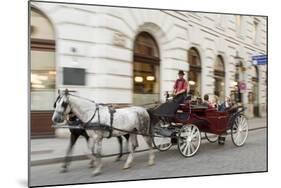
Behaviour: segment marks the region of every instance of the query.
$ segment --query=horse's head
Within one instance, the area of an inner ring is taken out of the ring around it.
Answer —
[[[54,109],[55,107],[54,113],[52,117],[52,120],[54,124],[65,124],[66,122],[66,116],[70,113],[71,109],[71,107],[69,101],[69,94],[67,89],[61,93],[59,90],[59,94],[54,104]]]

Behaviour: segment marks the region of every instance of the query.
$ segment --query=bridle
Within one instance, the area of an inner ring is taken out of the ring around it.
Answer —
[[[65,93],[64,95],[69,95],[77,97],[88,101],[95,104],[96,106],[95,112],[94,113],[89,120],[85,123],[82,124],[87,125],[93,120],[93,119],[96,115],[97,111],[98,113],[98,121],[100,124],[100,117],[99,108],[99,104],[95,103],[95,101],[87,99],[87,98],[82,97],[74,95],[69,93]],[[64,100],[62,105],[64,108],[64,110],[62,111],[55,110],[56,113],[62,116],[66,115],[65,114],[66,109],[68,104],[71,110],[72,109],[70,103],[68,102],[64,102]],[[56,107],[56,103],[63,97],[59,95],[55,101],[53,106],[54,106],[55,109]]]

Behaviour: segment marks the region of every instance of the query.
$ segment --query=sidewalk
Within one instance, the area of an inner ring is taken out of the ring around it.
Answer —
[[[30,156],[31,160],[31,166],[36,165],[48,164],[62,162],[69,144],[69,139],[65,138],[51,138],[47,139],[31,139],[31,152]],[[72,155],[74,160],[78,160],[87,159],[87,155],[86,157],[85,154],[89,153],[87,147],[86,140],[82,137],[80,137],[74,147]],[[102,145],[103,145],[102,156],[111,156],[115,155],[119,153],[119,146],[118,142],[116,138],[109,139],[104,139]],[[249,126],[249,130],[253,130],[261,128],[267,127],[266,118],[255,118],[248,120]],[[141,136],[138,136],[139,146],[135,151],[143,151],[148,149],[148,148],[144,140]],[[127,143],[124,137],[123,142],[123,153],[127,153]]]

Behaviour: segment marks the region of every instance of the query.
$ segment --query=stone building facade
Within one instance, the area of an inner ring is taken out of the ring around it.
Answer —
[[[267,103],[267,65],[254,66],[252,62],[252,56],[267,54],[267,18],[259,16],[250,16],[223,14],[159,10],[97,6],[75,5],[49,3],[31,2],[31,62],[31,72],[35,71],[31,79],[31,109],[33,113],[52,112],[52,104],[56,95],[56,89],[67,88],[79,91],[79,95],[105,103],[132,104],[141,104],[165,100],[164,91],[171,91],[179,70],[185,70],[193,95],[200,96],[207,94],[216,94],[221,100],[225,96],[231,96],[248,107],[247,113],[249,117],[266,115]],[[46,77],[40,76],[44,70],[36,71],[36,63],[45,57],[38,52],[38,47],[45,52],[51,49],[51,54],[47,55],[52,67],[45,68],[52,76],[53,84],[48,83],[50,87],[40,86]],[[79,81],[71,79],[71,75],[76,76]],[[34,48],[38,53],[33,56]]]

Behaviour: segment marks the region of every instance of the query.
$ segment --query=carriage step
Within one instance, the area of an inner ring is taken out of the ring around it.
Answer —
[[[163,136],[167,137],[171,137],[174,132],[174,130],[172,129],[167,128],[155,127],[154,130],[155,133],[160,135]]]

